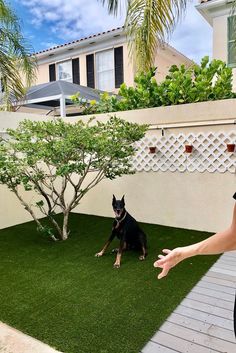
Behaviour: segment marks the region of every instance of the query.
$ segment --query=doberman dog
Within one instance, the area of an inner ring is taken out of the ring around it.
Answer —
[[[126,211],[125,206],[124,195],[121,200],[117,200],[113,194],[112,204],[115,215],[115,220],[114,220],[111,234],[108,240],[105,244],[101,251],[95,254],[96,257],[101,257],[105,252],[116,235],[120,241],[119,248],[115,251],[117,251],[116,260],[114,264],[114,268],[118,268],[120,267],[122,252],[125,250],[133,249],[142,251],[142,253],[139,257],[140,260],[144,260],[147,255],[147,241],[145,233],[141,230],[136,220]]]

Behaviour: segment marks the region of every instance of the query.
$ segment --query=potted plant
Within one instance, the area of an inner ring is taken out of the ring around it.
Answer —
[[[193,145],[191,144],[185,144],[185,153],[192,153],[193,149]]]
[[[149,153],[153,153],[152,154],[156,153],[156,147],[154,146],[150,146],[149,149]]]
[[[235,151],[235,144],[233,143],[228,143],[227,146],[227,151],[232,153],[233,152]]]

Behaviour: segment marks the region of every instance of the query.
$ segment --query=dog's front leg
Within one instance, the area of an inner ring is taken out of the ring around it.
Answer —
[[[113,266],[115,268],[119,268],[121,263],[121,258],[123,250],[126,248],[126,242],[122,240],[121,239],[119,249],[116,256],[116,260]]]
[[[105,252],[114,238],[115,236],[115,232],[113,229],[112,232],[108,240],[105,244],[101,251],[95,254],[95,257],[99,257],[103,256]]]

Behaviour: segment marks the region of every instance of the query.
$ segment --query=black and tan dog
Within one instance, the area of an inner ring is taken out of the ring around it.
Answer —
[[[145,233],[141,230],[136,220],[126,211],[125,206],[124,195],[121,200],[117,200],[113,194],[112,204],[115,215],[115,219],[113,223],[112,232],[108,240],[105,244],[101,251],[94,255],[101,258],[116,235],[120,241],[119,249],[118,249],[114,265],[115,269],[120,267],[122,252],[130,249],[141,250],[142,253],[139,257],[140,260],[144,260],[147,255],[147,242]]]

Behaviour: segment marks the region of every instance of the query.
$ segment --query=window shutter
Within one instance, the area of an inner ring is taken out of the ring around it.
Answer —
[[[114,53],[115,71],[115,88],[119,88],[120,86],[124,81],[124,77],[123,60],[123,46],[115,48],[114,49]]]
[[[5,89],[4,88],[4,81],[1,77],[0,82],[0,92],[3,93],[4,93]]]
[[[78,84],[80,84],[80,71],[79,58],[75,58],[77,59],[72,59],[72,71],[73,83]]]
[[[93,88],[95,88],[94,70],[94,54],[91,54],[86,56],[86,60],[87,76],[87,86]]]
[[[56,68],[55,64],[50,64],[49,67],[49,79],[50,83],[52,81],[56,81]]]
[[[236,67],[236,41],[235,37],[236,23],[236,16],[231,16],[229,17],[228,18],[228,65],[231,67]]]

